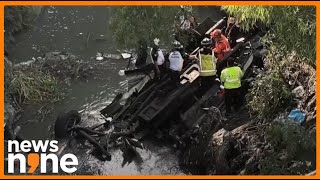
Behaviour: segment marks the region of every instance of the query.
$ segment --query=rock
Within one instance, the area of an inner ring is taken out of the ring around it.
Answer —
[[[232,136],[236,137],[237,139],[240,138],[241,138],[241,135],[242,137],[244,131],[252,124],[251,120],[250,122],[248,122],[234,129],[230,132]]]
[[[227,131],[223,128],[221,129],[217,132],[213,134],[212,141],[213,145],[216,146],[222,145],[224,141],[224,137],[228,135],[229,135],[229,131]]]

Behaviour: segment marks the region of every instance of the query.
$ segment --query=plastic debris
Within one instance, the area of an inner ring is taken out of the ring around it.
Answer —
[[[297,109],[294,109],[289,113],[288,118],[294,121],[295,122],[302,123],[304,121],[305,117],[305,113],[304,113],[299,109],[295,108]]]
[[[103,53],[99,53],[99,51],[96,55],[96,60],[99,61],[103,60],[104,58],[102,54]]]
[[[125,70],[121,70],[118,72],[119,76],[124,76],[125,74]]]
[[[101,57],[96,57],[96,60],[99,61],[103,60],[105,58]]]
[[[131,57],[131,54],[127,53],[121,53],[121,55],[123,59],[127,59]]]

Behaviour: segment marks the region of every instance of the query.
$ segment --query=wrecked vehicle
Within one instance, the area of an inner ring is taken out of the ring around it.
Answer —
[[[164,133],[170,138],[174,140],[178,148],[182,138],[188,131],[192,131],[201,121],[206,112],[206,108],[213,106],[217,107],[221,112],[224,111],[224,97],[218,81],[208,90],[199,94],[199,77],[200,67],[196,62],[190,61],[184,68],[180,77],[180,85],[174,86],[169,76],[165,75],[160,81],[153,79],[153,65],[147,65],[139,69],[129,70],[125,71],[125,75],[140,74],[140,78],[133,83],[131,88],[125,94],[119,93],[109,105],[100,111],[102,116],[106,119],[104,123],[95,125],[91,127],[84,127],[80,125],[81,120],[81,116],[76,110],[72,110],[66,113],[62,113],[57,119],[55,123],[55,137],[58,139],[66,139],[76,137],[80,137],[86,139],[94,146],[98,153],[94,153],[98,159],[105,160],[111,160],[111,156],[108,149],[119,147],[124,153],[133,151],[137,148],[144,148],[140,140],[149,135],[153,135],[160,130],[168,131],[170,133]],[[244,74],[243,81],[243,86],[247,87],[253,75],[252,65],[262,60],[254,54],[265,52],[258,36],[253,36],[251,34],[246,37],[239,39],[238,44],[221,61],[225,61],[229,56],[237,57],[239,66],[243,69]],[[213,30],[221,25],[220,20],[218,25],[213,25],[206,33]]]

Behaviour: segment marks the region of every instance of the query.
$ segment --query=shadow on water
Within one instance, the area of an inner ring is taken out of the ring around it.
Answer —
[[[43,8],[41,15],[37,20],[32,29],[21,33],[16,36],[16,44],[10,55],[10,59],[16,63],[27,61],[32,59],[32,57],[40,57],[47,52],[56,51],[67,51],[79,57],[85,61],[95,61],[93,57],[98,52],[116,53],[111,40],[112,35],[109,29],[108,23],[112,13],[112,7],[95,6],[71,7],[58,6],[60,7],[47,6]],[[77,81],[72,83],[69,88],[70,94],[64,100],[51,106],[30,105],[24,106],[25,110],[19,123],[22,127],[22,134],[28,139],[49,139],[53,138],[53,123],[60,112],[67,111],[74,109],[81,112],[83,125],[91,125],[103,121],[99,111],[112,101],[118,91],[121,91],[120,85],[125,79],[118,76],[118,71],[126,66],[127,61],[114,59],[110,61],[110,68],[106,70],[104,80],[90,79],[86,82]],[[77,174],[93,174],[114,175],[118,174],[134,175],[143,174],[147,175],[180,174],[184,174],[178,165],[178,159],[173,150],[164,145],[160,145],[152,141],[146,141],[144,150],[138,150],[141,156],[139,161],[133,161],[130,165],[121,166],[123,158],[121,150],[114,150],[112,153],[112,160],[103,162],[97,159],[90,154],[91,145],[74,142],[69,151],[76,154],[80,165]],[[200,18],[206,16],[202,12]]]

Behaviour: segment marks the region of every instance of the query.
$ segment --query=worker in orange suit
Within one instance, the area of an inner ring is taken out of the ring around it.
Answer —
[[[231,50],[230,45],[228,40],[222,33],[220,29],[215,29],[210,35],[215,41],[215,46],[213,50],[215,52],[216,56],[218,59],[219,60],[223,59],[224,55],[227,53]]]
[[[221,72],[226,66],[226,62],[224,61],[219,61],[222,60],[225,56],[225,55],[231,51],[231,48],[228,40],[222,33],[220,29],[215,29],[214,31],[210,33],[211,37],[213,38],[215,42],[215,46],[213,49],[213,51],[218,60],[217,63],[217,75],[220,76]]]

